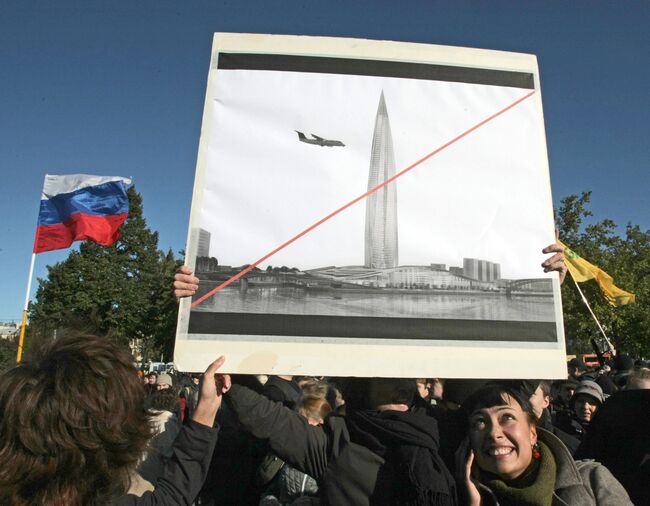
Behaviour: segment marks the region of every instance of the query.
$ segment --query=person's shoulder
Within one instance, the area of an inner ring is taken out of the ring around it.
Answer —
[[[277,382],[270,379],[264,386],[262,390],[262,395],[272,400],[277,401],[283,401],[285,398],[285,394],[281,386]]]
[[[291,393],[295,390],[293,387],[292,382],[272,375],[264,385],[262,389],[263,394],[267,396],[267,393],[279,393],[285,395],[289,392]]]
[[[344,415],[337,413],[333,412],[325,417],[325,422],[323,426],[324,430],[325,429],[340,431],[344,431],[347,433],[346,419]]]
[[[640,402],[650,402],[650,389],[633,389],[631,390],[620,390],[609,397],[603,405],[604,406],[608,404],[611,405],[620,403],[623,404],[634,404]]]
[[[632,504],[626,491],[620,483],[605,466],[595,460],[587,459],[575,460],[576,467],[585,486],[590,488],[598,505],[617,505],[624,506]]]
[[[355,462],[361,463],[365,466],[370,465],[373,470],[385,462],[383,458],[362,444],[354,441],[350,434],[346,419],[344,415],[334,413],[327,416],[324,423],[321,427],[327,437],[328,453],[329,459],[336,458],[341,458],[344,454],[346,459],[351,459]]]
[[[579,459],[574,461],[576,466],[582,477],[583,475],[588,477],[594,474],[600,474],[603,469],[608,472],[607,468],[598,462],[593,459]]]
[[[600,423],[605,423],[619,427],[633,426],[642,423],[642,420],[650,420],[650,390],[622,390],[610,396],[598,411],[594,420]]]
[[[350,433],[346,421],[346,416],[338,413],[330,413],[325,419],[324,424],[320,426],[327,436],[330,446],[339,446],[351,443]]]
[[[564,444],[571,454],[572,456],[575,455],[576,451],[580,444],[580,440],[576,437],[570,434],[555,426],[551,426],[550,431]]]
[[[580,459],[575,461],[575,465],[582,479],[585,484],[591,485],[592,489],[603,487],[609,488],[613,485],[620,485],[616,479],[606,467],[600,463],[592,459]]]

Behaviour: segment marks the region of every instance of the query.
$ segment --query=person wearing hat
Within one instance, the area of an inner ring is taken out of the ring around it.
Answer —
[[[170,375],[166,373],[162,373],[157,377],[156,384],[157,390],[161,390],[168,389],[172,387],[173,383],[172,379]]]
[[[601,388],[596,382],[590,380],[586,380],[581,382],[575,391],[570,404],[571,410],[570,414],[571,418],[558,419],[558,427],[569,434],[578,437],[581,441],[587,432],[596,412],[605,401],[605,397]]]
[[[573,410],[576,418],[584,427],[588,427],[598,409],[605,401],[604,394],[600,385],[593,381],[586,380],[581,383],[576,390],[572,402]]]
[[[628,492],[634,504],[645,505],[650,503],[650,389],[635,389],[630,387],[639,385],[639,381],[645,377],[650,388],[650,370],[633,372],[628,381],[626,389],[615,393],[599,408],[598,414],[590,425],[588,432],[577,451],[576,458],[583,459],[593,459],[605,465]]]

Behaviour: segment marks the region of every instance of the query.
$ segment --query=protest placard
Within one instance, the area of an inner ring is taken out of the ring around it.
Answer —
[[[215,34],[199,150],[186,256],[202,283],[198,295],[182,302],[174,358],[181,370],[202,370],[216,353],[226,353],[228,371],[246,373],[423,377],[560,377],[565,375],[563,326],[557,274],[542,274],[542,248],[554,241],[553,215],[537,62],[533,55],[395,42],[291,36]]]

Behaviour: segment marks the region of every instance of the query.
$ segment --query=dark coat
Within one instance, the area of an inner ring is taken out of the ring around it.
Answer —
[[[580,443],[580,439],[567,433],[553,425],[550,413],[545,409],[540,420],[539,421],[538,426],[552,433],[562,441],[572,455],[574,455]]]
[[[298,404],[300,400],[302,392],[298,383],[293,380],[286,380],[277,376],[271,376],[265,384],[261,393],[267,398],[281,403],[290,409],[297,410]]]
[[[589,425],[580,423],[574,416],[572,411],[564,411],[557,414],[552,426],[556,427],[566,434],[581,441],[586,434]]]
[[[650,390],[623,390],[612,395],[595,414],[588,433],[578,449],[575,458],[591,458],[605,465],[626,489],[635,504],[650,504]]]
[[[153,491],[144,493],[140,498],[134,495],[126,495],[115,502],[116,506],[190,506],[199,492],[206,476],[219,430],[191,421],[184,426],[174,444],[172,457],[166,462],[162,476],[158,480]]]
[[[344,416],[328,416],[323,426],[312,427],[301,416],[278,403],[270,401],[244,387],[234,384],[225,399],[236,412],[242,425],[259,438],[267,438],[273,451],[290,465],[315,478],[318,482],[323,505],[384,505],[405,504],[396,502],[395,494],[403,493],[397,483],[393,483],[396,473],[386,473],[387,460],[367,447],[353,441]],[[422,413],[422,417],[427,418],[435,429],[435,421]],[[446,476],[450,477],[445,468]]]

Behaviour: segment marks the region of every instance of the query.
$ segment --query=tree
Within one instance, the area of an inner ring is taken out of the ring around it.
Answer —
[[[8,339],[0,339],[0,374],[16,365],[16,361],[17,347],[17,343],[12,340]]]
[[[143,216],[141,195],[132,187],[128,190],[129,204],[129,218],[121,228],[122,236],[113,246],[103,246],[90,242],[81,243],[79,251],[72,251],[66,260],[48,267],[48,279],[40,279],[35,301],[30,307],[30,340],[49,339],[57,330],[72,329],[105,336],[124,346],[136,338],[142,345],[144,358],[154,357],[161,352],[170,355],[176,321],[177,307],[171,289],[174,270],[178,264],[171,251],[165,254],[158,249],[158,234],[149,229]]]
[[[604,270],[614,278],[616,285],[636,295],[636,302],[622,307],[613,307],[606,302],[594,280],[579,284],[594,312],[618,351],[640,356],[650,356],[650,230],[642,231],[638,225],[627,224],[624,237],[617,235],[617,224],[608,219],[586,225],[585,220],[592,215],[588,208],[592,192],[584,192],[579,196],[571,195],[563,199],[556,216],[561,240],[581,256]],[[562,288],[564,321],[569,352],[590,352],[589,339],[600,335],[596,325],[580,297],[574,284],[569,277]]]

